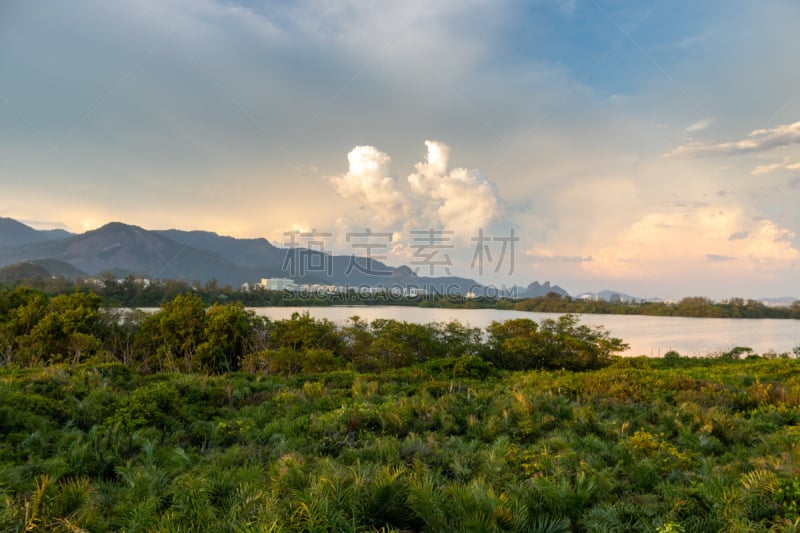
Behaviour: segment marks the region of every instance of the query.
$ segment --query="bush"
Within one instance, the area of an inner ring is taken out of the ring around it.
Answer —
[[[577,315],[567,315],[560,316],[557,320],[545,319],[538,324],[528,319],[520,319],[510,320],[502,323],[494,322],[487,328],[489,335],[487,358],[499,368],[513,370],[548,369],[585,370],[597,369],[610,364],[613,354],[625,350],[629,346],[617,338],[610,337],[607,331],[600,327],[592,328],[579,324]]]

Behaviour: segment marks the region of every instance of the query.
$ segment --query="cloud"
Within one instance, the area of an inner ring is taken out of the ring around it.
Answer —
[[[560,262],[569,263],[581,263],[594,261],[592,256],[579,256],[557,255],[550,255],[546,253],[535,253],[530,251],[525,253],[537,263],[556,263]]]
[[[458,168],[448,171],[450,148],[444,144],[436,141],[424,141],[428,151],[425,160],[415,165],[416,172],[411,174],[408,179],[411,191],[429,207],[434,206],[436,210],[436,219],[444,228],[464,230],[472,235],[477,229],[485,227],[499,214],[499,200],[492,184],[477,172],[463,168]]]
[[[757,176],[765,175],[784,168],[784,163],[773,163],[775,164],[760,165],[753,169],[751,172],[752,175]]]
[[[480,228],[484,228],[500,215],[500,200],[493,185],[477,171],[460,168],[449,170],[450,149],[446,144],[435,141],[426,141],[427,152],[425,160],[415,165],[415,172],[407,177],[407,189],[401,189],[399,183],[390,176],[391,157],[372,146],[357,146],[348,155],[349,168],[347,173],[330,178],[330,182],[343,198],[356,200],[370,216],[370,223],[376,227],[395,229],[406,224],[410,230],[432,228],[457,231],[457,238],[469,238]]]
[[[696,157],[734,155],[767,151],[776,148],[800,143],[800,121],[791,124],[783,125],[768,129],[757,129],[748,134],[747,138],[738,141],[715,144],[710,144],[695,142],[679,146],[664,156],[671,157]]]
[[[360,203],[360,207],[367,209],[372,215],[371,223],[381,226],[397,224],[406,218],[408,207],[407,201],[401,192],[397,190],[397,182],[389,176],[391,159],[388,155],[371,146],[357,146],[347,154],[349,168],[347,173],[329,179],[336,190],[343,198],[352,199]]]
[[[698,44],[706,41],[710,39],[715,36],[716,32],[712,30],[706,30],[700,33],[688,36],[678,41],[675,45],[676,48],[684,49],[693,47]]]
[[[714,122],[714,118],[707,118],[696,122],[686,127],[685,131],[690,133],[704,130],[709,128]]]
[[[752,175],[759,176],[766,175],[779,170],[796,170],[800,169],[800,163],[789,164],[790,157],[785,157],[782,162],[779,162],[770,164],[760,165],[754,168],[751,172]]]
[[[706,254],[706,258],[710,261],[715,262],[735,261],[737,258],[731,256],[715,254]]]
[[[595,260],[582,266],[594,275],[620,278],[669,276],[695,268],[702,268],[703,263],[737,264],[736,269],[755,271],[767,269],[774,271],[795,268],[800,260],[800,251],[793,247],[794,232],[768,219],[753,220],[739,207],[704,206],[679,208],[646,214],[623,230],[611,243],[592,254]]]

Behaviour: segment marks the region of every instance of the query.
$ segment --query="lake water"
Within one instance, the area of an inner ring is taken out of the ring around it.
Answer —
[[[674,350],[685,356],[703,356],[711,353],[727,351],[736,346],[751,347],[757,354],[772,351],[779,353],[788,352],[800,344],[800,321],[785,319],[732,319],[664,317],[617,315],[580,315],[581,323],[592,326],[603,326],[615,337],[621,338],[631,346],[624,355],[644,355],[658,357],[670,350]],[[367,321],[380,318],[417,323],[447,322],[455,320],[472,327],[486,328],[491,322],[520,318],[527,318],[537,321],[547,318],[557,318],[559,314],[487,309],[449,309],[391,306],[336,306],[332,307],[267,307],[253,308],[256,313],[276,320],[290,318],[293,312],[309,312],[312,317],[328,319],[340,325],[345,325],[354,314]]]

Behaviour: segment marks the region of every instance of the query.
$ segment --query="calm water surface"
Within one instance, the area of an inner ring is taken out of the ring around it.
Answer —
[[[670,350],[676,350],[682,355],[702,356],[710,353],[726,351],[736,346],[748,346],[757,353],[776,352],[791,352],[794,347],[800,345],[800,321],[783,319],[731,319],[664,317],[613,315],[580,315],[582,323],[592,326],[603,326],[615,337],[619,337],[629,344],[630,348],[624,355],[637,355],[660,356]],[[367,321],[379,318],[392,319],[417,323],[445,322],[456,320],[468,326],[484,328],[492,322],[520,318],[527,318],[537,321],[547,318],[557,318],[559,314],[487,309],[448,309],[390,306],[338,306],[334,307],[267,307],[253,308],[256,313],[276,320],[290,318],[293,312],[309,312],[312,317],[328,319],[340,325],[346,324],[352,316],[356,315]]]

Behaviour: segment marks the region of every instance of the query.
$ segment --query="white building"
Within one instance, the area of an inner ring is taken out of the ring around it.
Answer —
[[[267,290],[291,290],[295,288],[295,285],[293,280],[286,278],[262,278],[260,285],[262,289]]]

